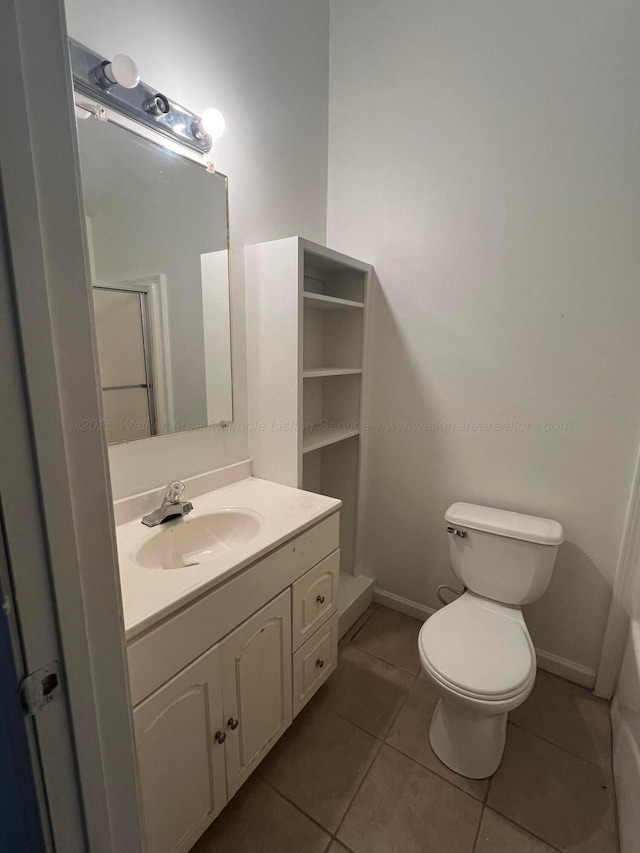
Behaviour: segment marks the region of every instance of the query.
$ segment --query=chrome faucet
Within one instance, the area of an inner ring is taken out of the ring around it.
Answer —
[[[183,517],[193,510],[193,506],[191,502],[181,500],[185,487],[184,483],[180,481],[173,481],[167,486],[161,506],[151,513],[143,517],[141,521],[144,525],[151,527],[156,526],[171,518],[178,517]]]

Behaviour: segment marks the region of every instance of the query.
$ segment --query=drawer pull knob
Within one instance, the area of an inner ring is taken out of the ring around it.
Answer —
[[[223,744],[226,739],[226,733],[225,733],[221,731],[217,731],[215,735],[215,740],[216,740],[218,744]]]
[[[325,596],[323,595],[318,595],[316,599],[317,603],[322,604],[324,604],[325,600]]]
[[[237,728],[239,724],[239,720],[238,719],[230,718],[227,724],[229,728],[234,732]]]
[[[316,665],[317,667],[322,668],[324,667],[325,661],[319,658],[318,660],[317,658]]]

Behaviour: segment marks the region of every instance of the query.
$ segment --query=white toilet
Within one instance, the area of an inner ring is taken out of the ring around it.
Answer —
[[[424,671],[440,691],[441,697],[433,716],[429,736],[432,747],[441,761],[455,772],[469,778],[486,778],[497,770],[504,752],[508,712],[522,704],[533,688],[536,672],[535,652],[520,607],[541,597],[550,583],[559,544],[563,541],[563,527],[555,521],[466,503],[454,503],[444,515],[448,525],[450,555],[454,574],[467,589],[461,597],[437,612],[424,623],[419,636],[419,652]]]

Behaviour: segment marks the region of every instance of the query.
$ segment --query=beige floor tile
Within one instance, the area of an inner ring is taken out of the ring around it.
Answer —
[[[244,786],[193,848],[191,853],[280,853],[324,853],[329,842],[329,836],[314,823],[274,791],[263,781],[254,776]]]
[[[386,739],[388,743],[445,779],[482,801],[488,789],[488,780],[471,780],[457,774],[441,763],[433,751],[429,741],[429,730],[432,718],[439,696],[436,690],[429,681],[418,678],[411,689],[403,707]]]
[[[480,803],[388,746],[383,746],[338,831],[338,837],[356,853],[471,853],[482,809]]]
[[[492,810],[487,808],[484,813],[476,846],[475,853],[554,853],[554,849],[539,839],[535,837]]]
[[[414,674],[418,673],[420,669],[420,661],[418,651],[418,633],[423,623],[419,621],[385,607],[377,607],[372,615],[351,642],[359,648],[391,664]]]
[[[299,715],[288,732],[265,760],[258,771],[273,787],[332,833],[336,829],[368,768],[371,764],[379,748],[379,741],[341,717],[312,703]]]
[[[326,853],[350,853],[343,845],[338,842],[334,840]]]
[[[334,711],[377,737],[384,738],[392,723],[414,680],[414,676],[360,650],[355,645],[349,645],[341,656],[337,670],[319,692],[315,700],[316,704]]]
[[[615,826],[613,787],[611,777],[602,769],[514,725],[509,725],[505,753],[501,766],[492,780],[487,804],[555,847],[575,853],[612,853],[618,849]]]
[[[608,768],[611,762],[611,744],[609,703],[595,697],[586,689],[538,669],[535,687],[527,701],[510,715],[511,721],[524,728],[549,740],[579,756]]]

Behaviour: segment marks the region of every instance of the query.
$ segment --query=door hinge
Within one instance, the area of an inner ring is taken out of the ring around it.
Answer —
[[[43,708],[55,699],[56,695],[60,692],[61,683],[59,662],[53,661],[44,667],[26,676],[21,683],[20,688],[21,701],[25,711],[31,715],[35,715]]]

